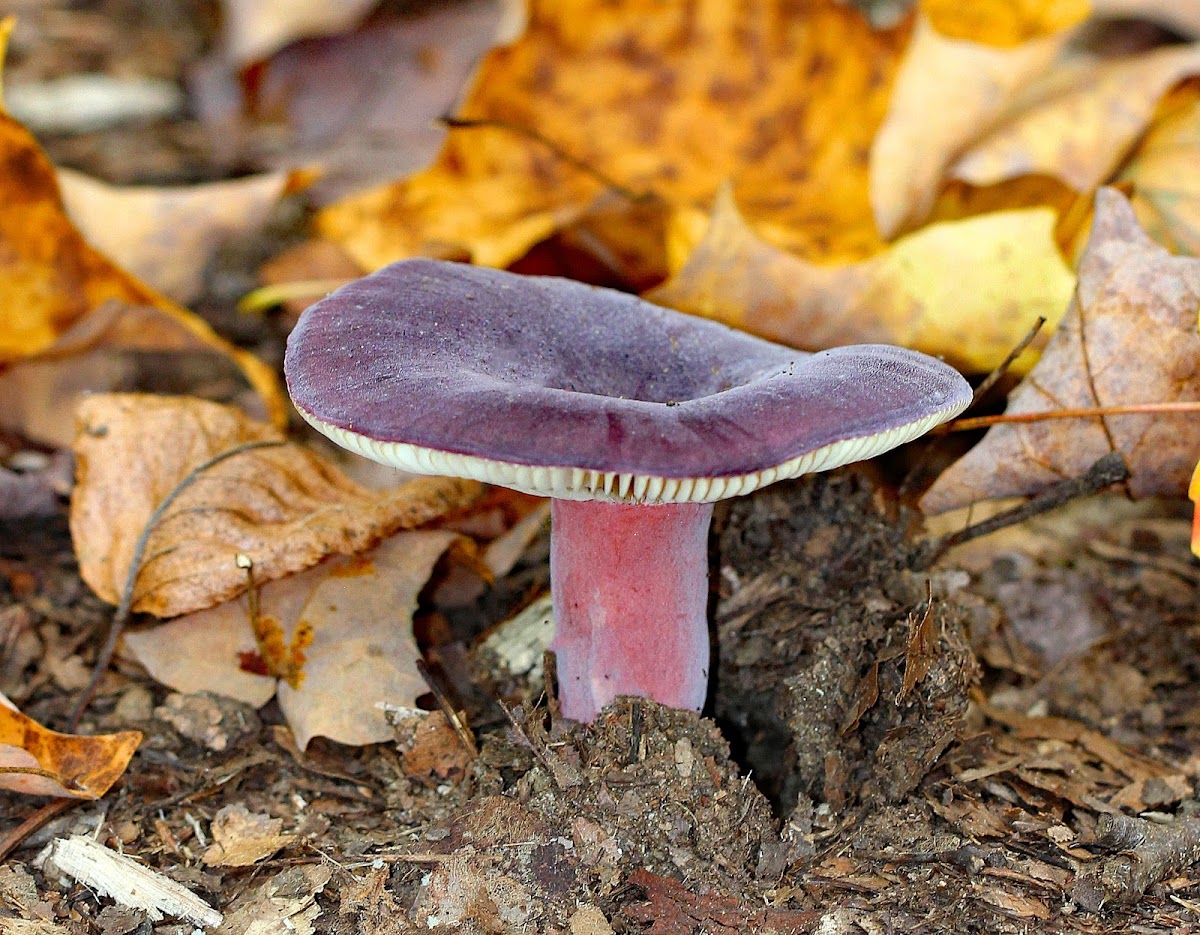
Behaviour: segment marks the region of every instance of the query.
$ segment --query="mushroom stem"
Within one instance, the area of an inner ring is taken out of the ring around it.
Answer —
[[[551,649],[556,653],[561,707],[567,718],[590,722],[608,702],[620,695],[645,696],[668,706],[699,711],[705,700],[709,667],[707,535],[712,513],[711,502],[646,505],[554,499],[552,503],[551,581],[556,630]]]

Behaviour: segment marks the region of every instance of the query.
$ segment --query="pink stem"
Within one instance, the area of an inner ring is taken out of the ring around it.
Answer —
[[[575,720],[590,722],[607,703],[621,694],[648,697],[668,706],[699,711],[705,700],[709,667],[707,534],[712,512],[712,503],[648,505],[554,499],[552,505],[551,579],[556,630],[551,648],[556,654],[562,713]]]

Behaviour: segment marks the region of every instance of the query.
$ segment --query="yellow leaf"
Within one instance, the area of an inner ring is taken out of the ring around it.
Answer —
[[[1069,29],[1084,21],[1092,10],[1089,0],[969,0],[921,0],[920,8],[935,30],[949,38],[1002,47],[1011,47]]]
[[[0,701],[0,789],[28,794],[93,799],[101,797],[122,774],[141,740],[141,732],[127,731],[109,735],[89,736],[69,735],[50,731]]]
[[[252,559],[256,580],[269,581],[315,564],[330,555],[357,553],[395,531],[421,525],[473,500],[482,489],[478,483],[445,478],[419,478],[397,488],[375,492],[359,486],[314,452],[297,444],[246,451],[207,470],[175,500],[149,537],[134,594],[133,609],[167,617],[212,606],[246,589],[246,573],[234,563],[240,553]],[[197,399],[129,394],[99,394],[86,398],[77,411],[77,484],[71,500],[71,529],[82,577],[100,597],[115,604],[123,591],[137,540],[154,510],[191,471],[214,456],[246,442],[280,439],[272,427],[247,419],[239,410]]]
[[[1064,30],[1011,48],[1000,48],[945,37],[921,15],[899,71],[886,117],[870,149],[870,199],[880,232],[889,237],[922,221],[929,214],[947,169],[958,154],[998,119],[1025,85],[1051,65],[1069,36]]]
[[[1148,125],[1162,96],[1183,78],[1200,73],[1200,44],[1155,50],[1142,55],[1115,60],[1064,62],[1027,89],[1003,124],[970,149],[951,167],[952,176],[978,187],[1030,175],[1048,175],[1061,179],[1078,192],[1087,193],[1104,183]]]
[[[1155,120],[1117,180],[1132,185],[1132,202],[1140,223],[1155,240],[1174,252],[1200,255],[1200,152],[1200,82],[1192,81],[1180,87],[1162,102]]]
[[[966,372],[985,372],[997,365],[1027,332],[1039,314],[1055,322],[1068,304],[1074,280],[1053,242],[1054,213],[1047,209],[998,212],[962,221],[936,224],[901,238],[885,252],[858,263],[836,266],[818,266],[765,243],[743,220],[727,194],[719,199],[707,234],[679,273],[646,296],[650,301],[719,320],[767,338],[811,350],[858,342],[896,343],[944,357]],[[1017,367],[1030,367],[1035,355],[1026,354]]]
[[[894,66],[908,28],[876,33],[850,5],[832,0],[810,0],[798,8],[782,0],[755,0],[742,4],[534,0],[526,34],[512,45],[493,50],[484,61],[459,116],[473,125],[452,130],[432,167],[402,182],[348,199],[323,211],[316,220],[320,234],[339,243],[366,269],[414,254],[467,259],[482,265],[507,266],[539,241],[585,217],[597,198],[667,215],[674,206],[708,205],[720,185],[731,178],[747,216],[785,232],[787,247],[814,256],[860,257],[880,249],[867,198],[865,153],[883,115]],[[662,239],[639,249],[662,265]],[[648,263],[641,256],[625,259],[644,280]]]

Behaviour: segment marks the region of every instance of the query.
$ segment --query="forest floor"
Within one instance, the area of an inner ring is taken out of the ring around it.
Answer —
[[[190,933],[191,924],[154,922],[48,870],[43,849],[62,835],[88,834],[184,885],[226,915],[221,932],[537,932],[603,933],[1178,932],[1200,927],[1200,817],[1195,788],[1200,778],[1200,567],[1189,552],[1190,508],[1186,501],[1130,501],[1118,492],[1094,496],[948,552],[927,568],[925,543],[968,522],[952,514],[924,528],[896,492],[906,464],[896,461],[779,484],[717,509],[712,538],[712,624],[718,662],[704,716],[623,699],[589,726],[557,719],[536,673],[508,670],[492,636],[513,611],[547,590],[547,541],[542,535],[492,593],[429,628],[428,661],[467,716],[463,733],[438,712],[393,743],[354,749],[317,739],[301,753],[274,702],[259,710],[209,694],[173,694],[120,654],[79,727],[81,734],[136,728],[145,737],[125,776],[103,800],[69,805],[0,859],[0,932],[47,933]],[[79,578],[63,506],[60,516],[0,528],[0,689],[42,725],[64,729],[112,614]],[[32,11],[11,54],[5,86],[86,69],[175,78],[196,62],[211,40],[214,12],[200,0],[99,0]],[[181,182],[234,176],[269,163],[270,145],[220,152],[197,119],[184,117],[125,128],[40,135],[54,161],[115,181]],[[256,284],[259,264],[295,239],[304,212],[287,204],[267,236],[232,245],[207,272],[199,310],[231,339],[278,363],[289,318],[238,315],[234,300]],[[0,792],[0,845],[46,802]]]

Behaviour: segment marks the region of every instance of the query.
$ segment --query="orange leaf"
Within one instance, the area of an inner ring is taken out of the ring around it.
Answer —
[[[949,38],[995,46],[1010,47],[1060,32],[1077,25],[1087,18],[1091,7],[1089,0],[971,0],[965,3],[960,0],[921,0],[920,8],[935,30]]]
[[[112,301],[124,306],[150,306],[158,310],[164,329],[231,357],[240,367],[247,381],[262,397],[272,418],[283,424],[287,407],[273,371],[249,354],[221,339],[206,323],[121,270],[84,240],[65,212],[53,165],[28,131],[0,108],[0,298],[0,369],[49,351],[63,334]],[[0,65],[13,20],[0,21]]]
[[[799,11],[785,0],[760,0],[739,4],[533,0],[526,34],[513,45],[493,50],[485,59],[459,116],[474,125],[452,130],[435,164],[405,181],[346,200],[323,211],[316,221],[322,235],[341,244],[367,269],[417,254],[467,258],[482,265],[507,266],[544,238],[584,217],[597,197],[621,198],[632,206],[705,205],[729,177],[748,216],[780,231],[782,245],[815,256],[860,257],[880,248],[867,199],[865,154],[884,111],[891,75],[907,29],[875,33],[852,6],[832,0],[808,0]],[[626,259],[644,280],[646,263],[636,257]]]
[[[139,731],[127,731],[109,735],[85,736],[61,734],[45,728],[5,704],[0,695],[0,788],[26,794],[95,799],[103,796],[125,770],[142,737]]]
[[[174,503],[150,534],[135,590],[134,610],[168,617],[211,606],[246,590],[246,573],[234,563],[239,553],[251,558],[256,580],[267,581],[304,569],[333,554],[353,554],[397,530],[417,527],[473,500],[482,488],[478,483],[446,478],[421,478],[389,490],[371,492],[348,479],[338,469],[304,446],[292,444],[244,452],[205,471]],[[246,442],[281,438],[272,427],[249,420],[238,410],[198,399],[127,394],[99,394],[86,398],[78,409],[77,484],[71,503],[71,530],[83,578],[101,598],[116,604],[124,588],[136,543],[153,511],[192,470],[215,455]]]

